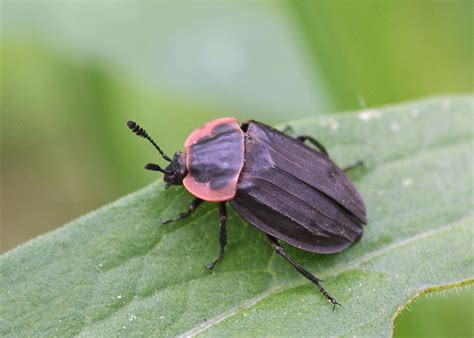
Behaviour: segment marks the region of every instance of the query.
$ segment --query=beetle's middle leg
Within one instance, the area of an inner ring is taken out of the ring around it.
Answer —
[[[304,135],[296,137],[296,139],[304,143],[306,141],[308,141],[313,145],[321,152],[328,156],[330,156],[329,155],[325,147],[318,141],[314,138],[308,135]]]
[[[267,234],[267,237],[276,253],[283,257],[286,260],[299,272],[317,286],[320,291],[324,296],[327,299],[332,303],[334,307],[341,304],[329,294],[320,283],[322,281],[309,272],[292,258],[291,258],[280,244],[276,238],[272,236]]]
[[[220,225],[219,240],[220,246],[220,250],[218,256],[209,264],[207,266],[208,269],[211,270],[213,269],[218,261],[220,261],[223,256],[226,244],[227,244],[227,238],[226,225],[227,219],[226,202],[220,202],[218,205],[218,209]]]
[[[195,198],[189,205],[187,208],[187,211],[180,213],[180,214],[177,218],[164,221],[160,222],[163,224],[167,224],[171,223],[176,222],[183,219],[189,217],[202,203],[204,201],[198,198]]]

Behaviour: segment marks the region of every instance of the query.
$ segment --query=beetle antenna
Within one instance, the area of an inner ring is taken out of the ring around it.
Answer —
[[[134,133],[138,136],[142,137],[148,140],[158,151],[161,155],[166,161],[171,162],[171,161],[170,157],[163,152],[163,151],[156,143],[147,133],[144,129],[139,126],[136,122],[130,120],[130,121],[127,122],[127,125],[133,133]]]
[[[164,169],[158,165],[157,164],[149,163],[146,166],[145,164],[145,169],[153,171],[157,171],[161,172],[165,174],[170,174],[170,172]]]

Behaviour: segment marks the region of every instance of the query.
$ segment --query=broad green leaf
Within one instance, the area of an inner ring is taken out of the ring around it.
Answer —
[[[473,97],[443,97],[347,114],[324,116],[290,123],[296,134],[313,134],[326,145],[336,162],[344,166],[363,159],[367,167],[351,174],[366,202],[369,220],[362,240],[340,254],[326,256],[307,253],[288,247],[290,253],[325,282],[325,287],[344,305],[334,311],[313,286],[273,253],[262,234],[230,211],[229,242],[225,257],[212,274],[204,268],[218,250],[216,209],[214,205],[205,205],[186,221],[162,227],[159,220],[171,218],[184,209],[191,198],[180,186],[165,191],[162,183],[157,183],[4,254],[0,259],[0,334],[13,336],[48,335],[110,336],[115,335],[158,336],[195,335],[213,336],[234,335],[269,336],[390,335],[395,315],[417,295],[434,290],[470,283],[474,280],[473,225],[473,140],[472,113],[474,101]]]
[[[395,328],[393,337],[397,338],[412,337],[472,337],[474,334],[474,328],[471,321],[474,317],[474,290],[469,283],[466,287],[461,287],[443,290],[430,293],[418,298],[414,304],[412,304],[400,313],[394,321]]]

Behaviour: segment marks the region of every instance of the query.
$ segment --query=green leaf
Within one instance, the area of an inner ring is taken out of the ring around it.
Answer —
[[[325,281],[325,287],[344,305],[334,311],[314,287],[272,251],[261,233],[230,211],[229,243],[223,260],[211,274],[204,267],[218,251],[218,225],[215,205],[207,204],[188,219],[176,224],[161,226],[160,220],[175,217],[192,198],[180,187],[164,190],[163,183],[157,183],[4,254],[0,259],[0,334],[13,336],[58,335],[109,336],[113,335],[166,336],[202,334],[208,336],[238,335],[269,336],[390,335],[394,316],[413,298],[428,291],[471,283],[474,277],[473,228],[472,112],[474,101],[472,97],[440,97],[406,104],[339,115],[324,116],[290,123],[296,134],[312,134],[324,143],[338,164],[346,166],[362,158],[367,168],[351,174],[366,202],[369,220],[362,240],[340,254],[326,256],[307,253],[288,247],[288,251],[307,268]]]

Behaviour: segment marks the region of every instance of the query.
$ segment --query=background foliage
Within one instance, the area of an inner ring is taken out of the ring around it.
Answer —
[[[472,1],[423,1],[401,2],[362,1],[234,2],[167,3],[161,2],[116,3],[92,2],[1,1],[1,91],[1,245],[0,250],[5,251],[23,241],[48,230],[152,181],[156,176],[139,169],[154,156],[152,151],[138,145],[123,125],[127,118],[139,120],[169,151],[182,148],[182,139],[197,125],[216,116],[232,115],[242,118],[250,117],[271,123],[320,114],[377,105],[442,92],[472,92]],[[472,313],[472,293],[468,293],[457,313]],[[443,303],[446,318],[454,312]],[[433,326],[434,334],[441,330]],[[432,321],[441,325],[446,321]]]

